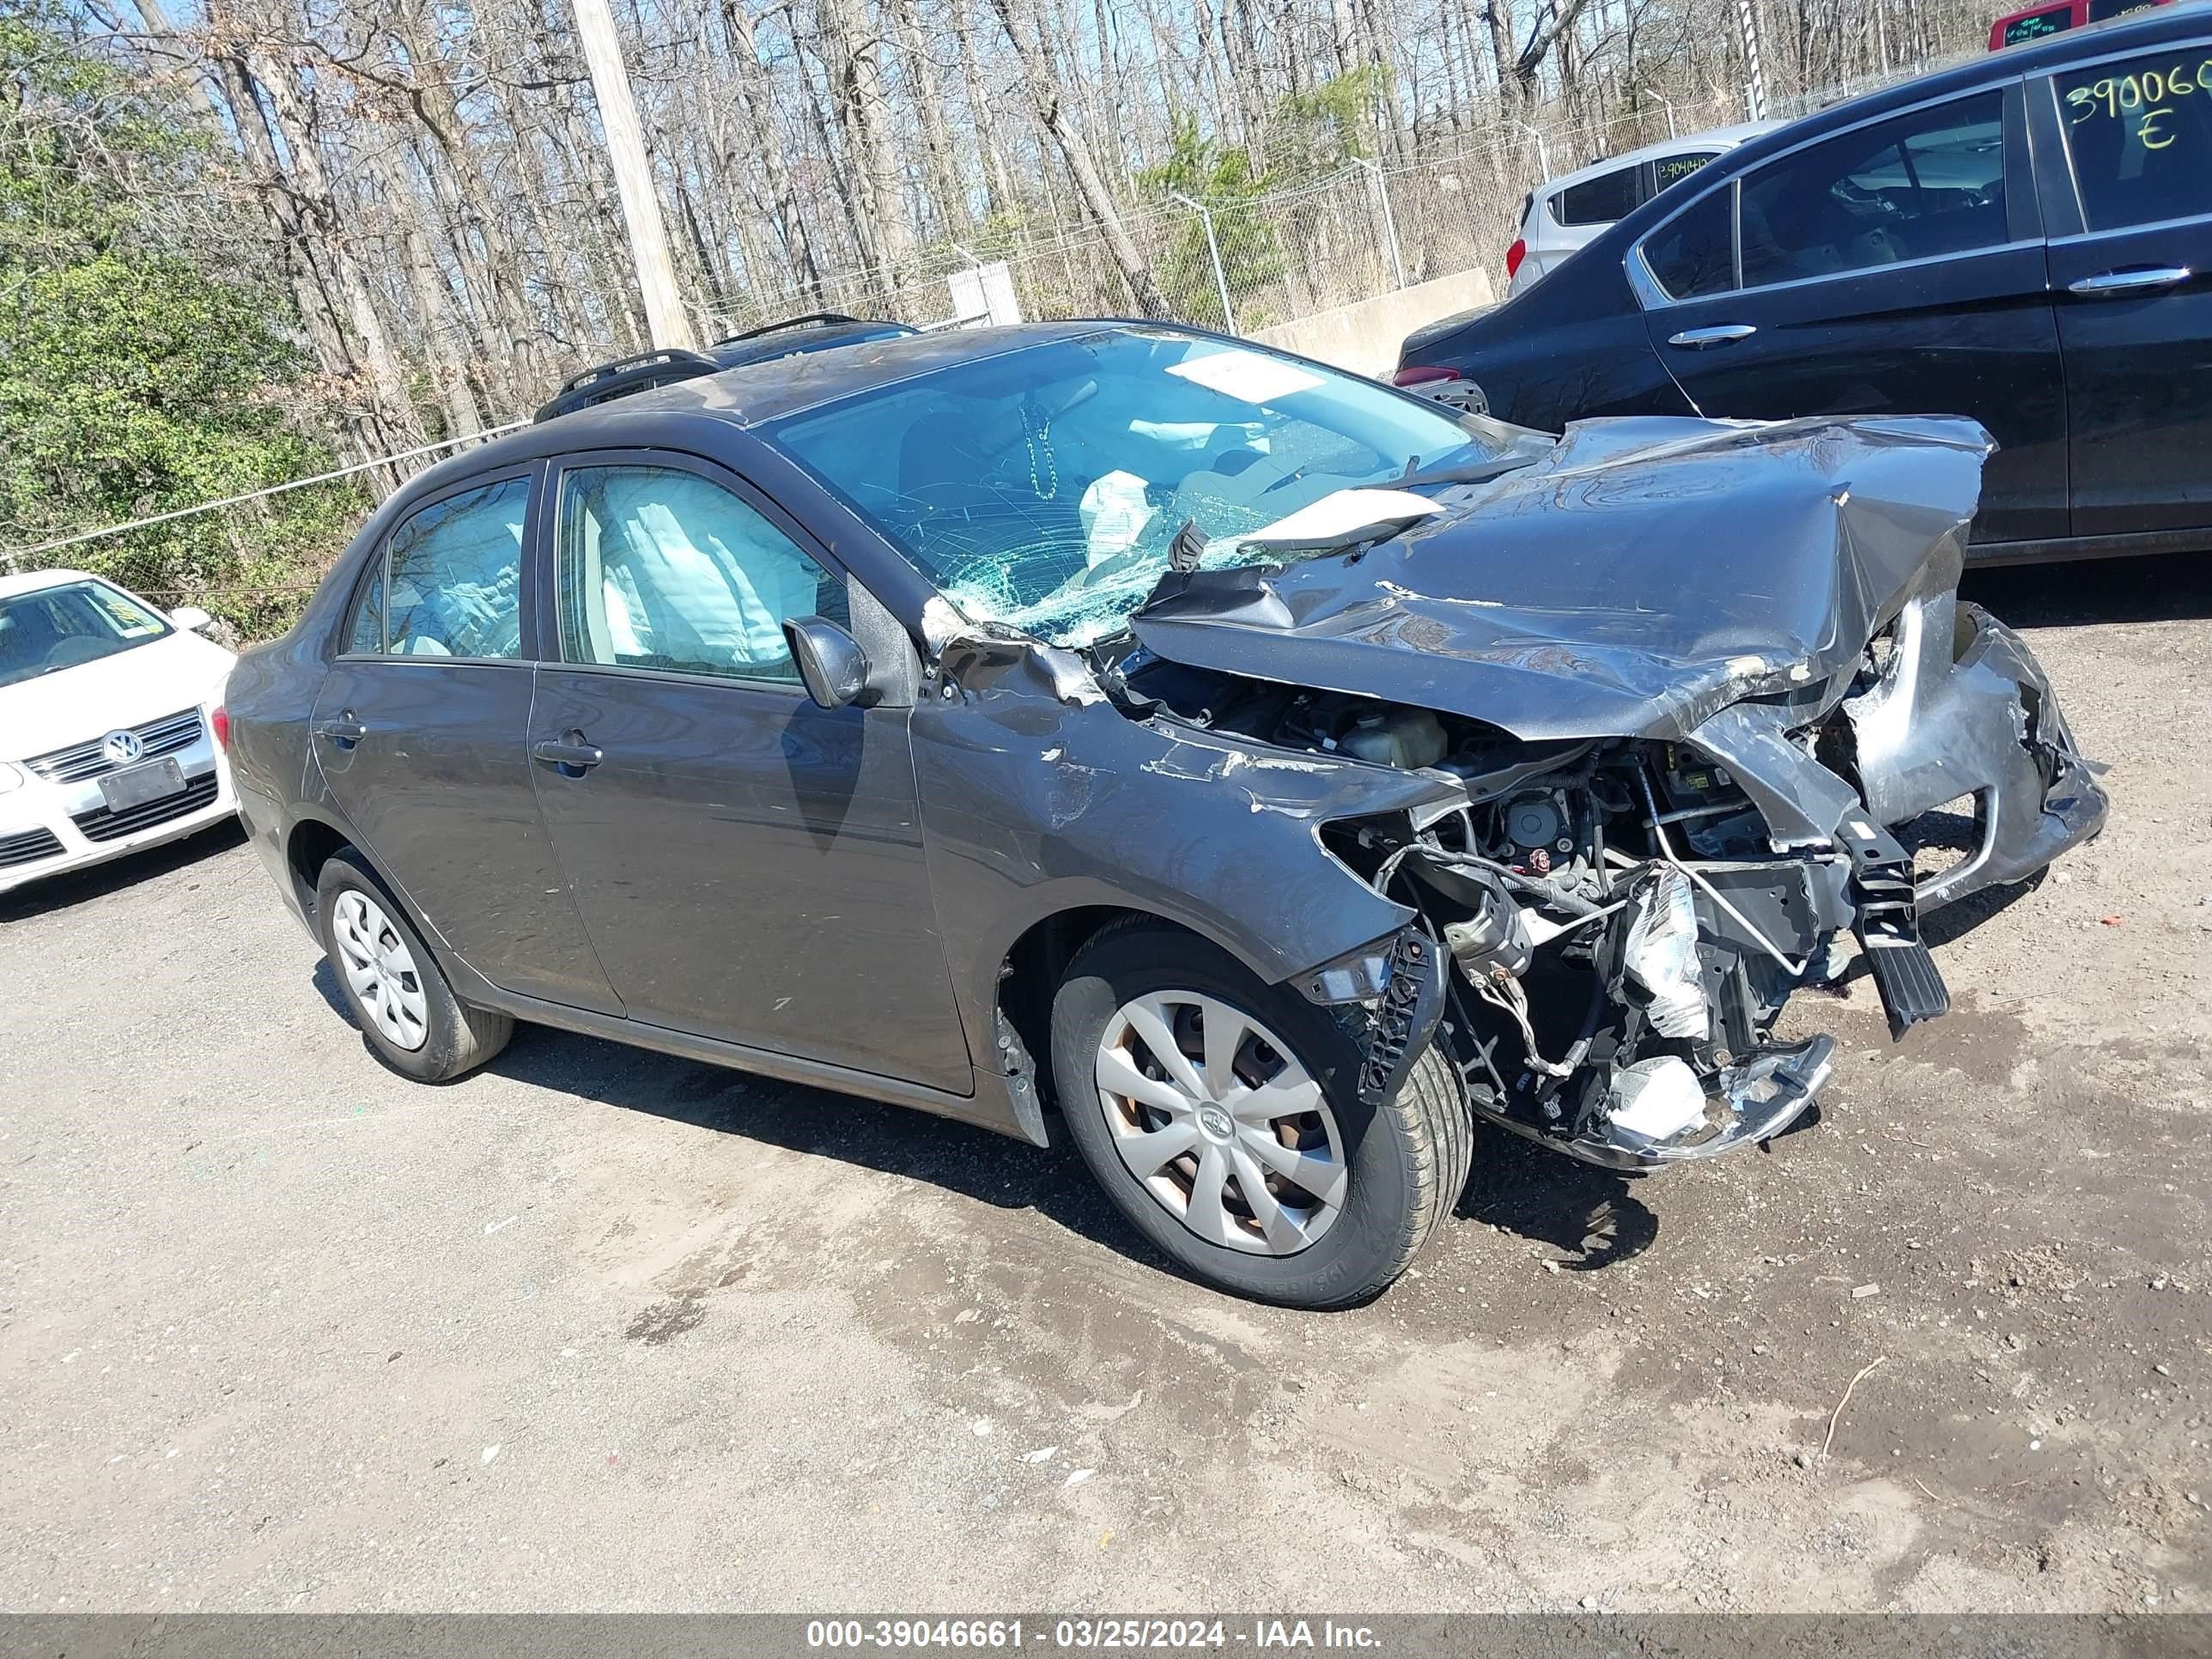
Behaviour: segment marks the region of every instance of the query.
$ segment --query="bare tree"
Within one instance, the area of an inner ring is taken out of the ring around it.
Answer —
[[[1191,227],[1146,171],[1172,156],[1235,193],[1291,186],[1320,193],[1243,222],[1274,315],[1335,300],[1334,270],[1373,269],[1372,179],[1327,185],[1352,149],[1383,163],[1410,262],[1433,272],[1498,258],[1534,167],[1528,125],[1558,157],[1614,151],[1665,133],[1662,96],[1686,123],[1741,119],[1743,64],[1734,0],[625,0],[615,7],[685,299],[703,315],[739,325],[833,307],[942,321],[948,298],[939,277],[975,254],[1009,259],[1032,310],[1217,313],[1209,276],[1185,294]],[[161,0],[74,0],[115,61],[172,95],[200,138],[207,183],[162,204],[181,247],[228,240],[289,311],[284,323],[312,363],[316,413],[362,457],[480,428],[530,407],[562,372],[647,338],[623,222],[566,0],[205,0],[180,21]],[[1760,0],[1770,94],[1786,110],[1814,88],[1911,68],[1934,52],[1973,49],[1988,0]]]
[[[1028,94],[1039,119],[1060,149],[1090,215],[1099,228],[1112,257],[1129,285],[1138,309],[1146,316],[1164,317],[1170,314],[1150,266],[1127,233],[1114,200],[1101,178],[1088,146],[1068,117],[1036,37],[1026,20],[1017,16],[1013,0],[992,0],[1012,48]]]

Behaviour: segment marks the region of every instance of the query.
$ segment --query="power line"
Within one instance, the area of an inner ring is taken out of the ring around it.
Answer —
[[[530,423],[526,419],[517,419],[459,438],[448,439],[362,462],[319,475],[289,481],[240,495],[145,517],[92,531],[80,532],[18,550],[0,550],[0,559],[9,568],[20,568],[22,562],[36,555],[209,512],[234,507],[288,491],[343,479],[380,466],[416,458],[507,432]]]

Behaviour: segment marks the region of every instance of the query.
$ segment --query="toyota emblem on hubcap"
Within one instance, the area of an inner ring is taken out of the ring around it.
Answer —
[[[128,730],[118,730],[108,733],[101,741],[101,752],[107,760],[116,765],[124,765],[138,760],[143,754],[143,744],[137,733]]]
[[[1229,1114],[1217,1106],[1208,1105],[1200,1109],[1198,1116],[1201,1128],[1211,1139],[1222,1141],[1227,1140],[1233,1133],[1233,1126]]]

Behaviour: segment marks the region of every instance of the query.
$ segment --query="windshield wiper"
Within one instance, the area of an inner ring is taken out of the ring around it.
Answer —
[[[1393,486],[1401,489],[1425,485],[1471,484],[1486,482],[1534,464],[1535,457],[1514,453],[1475,462],[1433,466],[1425,470],[1414,470],[1409,463],[1408,470]]]

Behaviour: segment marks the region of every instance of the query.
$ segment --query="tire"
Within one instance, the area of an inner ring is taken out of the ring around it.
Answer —
[[[1222,949],[1166,924],[1134,918],[1105,928],[1076,952],[1054,1000],[1051,1026],[1052,1061],[1060,1106],[1079,1154],[1121,1212],[1154,1245],[1195,1278],[1233,1294],[1290,1307],[1322,1310],[1360,1304],[1382,1291],[1405,1269],[1464,1188],[1471,1162],[1474,1127],[1453,1070],[1432,1048],[1419,1056],[1394,1102],[1378,1110],[1361,1104],[1356,1090],[1360,1048],[1329,1012],[1282,988],[1269,988]],[[1205,1030],[1211,1009],[1224,1046],[1236,1043],[1229,1088],[1210,1085]],[[1145,1032],[1174,1036],[1203,1093],[1179,1085]],[[1254,1172],[1267,1192],[1264,1206],[1253,1206],[1242,1189]],[[1310,1100],[1312,1109],[1266,1121],[1275,1108]],[[1312,1189],[1290,1180],[1288,1170],[1319,1171]],[[1141,1176],[1164,1152],[1175,1161]],[[1109,1078],[1143,1095],[1109,1091]],[[1200,1201],[1209,1186],[1222,1201]]]
[[[349,1012],[372,1053],[390,1069],[420,1082],[440,1083],[459,1078],[496,1055],[510,1039],[514,1023],[507,1015],[470,1007],[459,1002],[430,951],[389,889],[354,848],[345,846],[331,854],[319,871],[316,892],[316,929]]]

